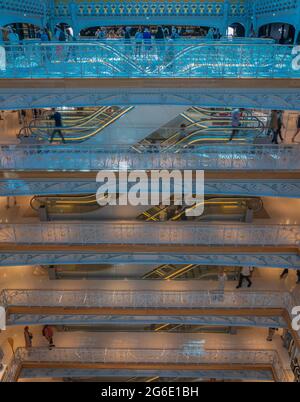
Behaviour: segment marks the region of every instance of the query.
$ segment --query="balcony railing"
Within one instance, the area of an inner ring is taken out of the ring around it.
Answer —
[[[108,40],[103,42],[95,41],[70,42],[9,44],[1,47],[0,78],[145,78],[300,78],[300,69],[298,61],[299,48],[290,46],[277,45],[263,40],[246,40],[238,42],[224,41],[217,42],[205,40],[201,41],[173,41],[153,42],[140,44],[124,42],[123,40]]]
[[[249,291],[243,290],[242,292],[222,291],[153,291],[122,291],[92,290],[51,290],[5,289],[0,294],[1,305],[7,307],[31,307],[94,308],[112,308],[121,309],[125,308],[146,309],[168,309],[172,308],[176,309],[215,308],[286,308],[291,315],[292,308],[297,304],[296,298],[297,296],[287,292],[277,291]]]
[[[33,348],[29,350],[21,348],[17,349],[14,357],[3,378],[2,382],[11,382],[15,381],[19,370],[23,363],[29,362],[44,363],[74,363],[79,365],[83,363],[121,363],[128,364],[132,363],[149,364],[200,364],[225,364],[232,365],[233,370],[235,365],[245,365],[254,367],[260,365],[272,367],[275,373],[276,381],[283,382],[291,381],[276,350],[240,350],[226,349],[219,350],[206,349],[200,350],[198,345],[195,347],[189,347],[181,349],[122,349],[118,348],[114,349],[107,348],[103,349],[83,348],[56,348],[50,351],[45,348]]]
[[[25,224],[0,224],[0,244],[39,245],[63,244],[84,245],[101,244],[157,245],[226,246],[300,246],[300,225],[289,225],[271,224],[267,225],[241,224],[211,224],[164,222],[149,222],[145,223],[139,222],[101,222],[97,223],[47,223]]]
[[[144,146],[141,154],[128,146],[120,145],[81,145],[63,145],[59,146],[43,145],[0,145],[0,170],[42,170],[71,171],[75,170],[84,171],[115,170],[156,170],[164,169],[215,170],[262,170],[291,171],[300,169],[300,145],[286,145],[282,146],[272,145],[215,145],[179,147],[173,147],[171,151],[161,146]]]

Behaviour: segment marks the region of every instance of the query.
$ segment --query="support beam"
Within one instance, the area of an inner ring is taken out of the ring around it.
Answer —
[[[88,106],[135,105],[173,105],[196,106],[201,99],[201,106],[210,107],[236,107],[270,109],[300,110],[300,101],[299,94],[300,80],[294,79],[246,79],[240,80],[232,79],[116,79],[62,79],[0,80],[0,109],[19,109],[28,108],[69,106],[80,107]]]
[[[130,252],[127,246],[98,245],[93,247],[89,246],[76,246],[72,245],[66,246],[54,246],[42,247],[37,245],[24,247],[13,245],[0,246],[0,260],[1,266],[40,265],[54,265],[85,264],[85,265],[106,263],[113,264],[125,263],[157,265],[166,263],[177,264],[221,265],[226,266],[239,266],[248,265],[256,267],[300,269],[300,256],[297,248],[267,247],[183,247],[180,246],[172,247],[159,246],[155,247],[136,246],[130,245]]]

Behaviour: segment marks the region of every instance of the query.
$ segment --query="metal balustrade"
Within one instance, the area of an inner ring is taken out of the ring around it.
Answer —
[[[23,16],[26,16],[26,13],[36,16],[43,16],[46,11],[47,3],[46,5],[47,0],[42,1],[40,0],[8,0],[10,1],[1,0],[0,3],[0,9],[4,13],[9,14],[10,12],[19,13]],[[18,20],[18,17],[16,17],[16,20]]]
[[[13,307],[52,307],[91,308],[95,307],[100,308],[117,308],[121,309],[126,308],[147,309],[154,308],[167,309],[172,308],[176,309],[217,308],[285,308],[291,313],[292,308],[297,304],[297,295],[288,292],[276,291],[208,291],[203,291],[199,290],[195,291],[149,291],[145,290],[141,291],[111,291],[96,289],[98,290],[59,290],[4,289],[0,294],[0,304],[6,308]]]
[[[300,145],[294,145],[222,145],[209,145],[181,147],[176,148],[171,151],[159,145],[152,145],[144,146],[141,154],[128,146],[122,145],[87,145],[81,144],[80,147],[73,145],[52,146],[48,145],[0,145],[0,170],[27,170],[70,171],[77,170],[82,171],[117,170],[191,169],[206,170],[274,170],[291,171],[300,169]]]
[[[189,347],[181,349],[125,349],[117,348],[113,349],[109,348],[98,349],[92,348],[56,348],[50,351],[45,348],[32,348],[30,349],[18,348],[1,382],[11,382],[15,381],[19,370],[23,363],[29,362],[44,363],[74,363],[79,365],[83,363],[121,363],[128,364],[132,363],[149,364],[181,364],[185,365],[194,364],[225,364],[232,365],[232,370],[237,365],[257,366],[258,365],[271,366],[275,373],[276,381],[283,382],[291,381],[284,367],[277,351],[260,349],[252,350],[244,350],[224,349],[220,350],[206,349],[201,350],[198,345],[195,347]]]
[[[2,59],[0,65],[0,78],[89,78],[93,77],[102,78],[173,78],[300,78],[298,47],[278,45],[263,40],[225,41],[216,42],[207,40],[186,40],[145,43],[141,46],[121,40],[109,40],[102,42],[94,40],[78,42],[62,42],[11,44],[1,46]]]
[[[25,224],[0,224],[0,244],[31,245],[49,245],[53,244],[60,245],[68,244],[81,245],[106,244],[155,245],[226,246],[292,246],[297,247],[300,243],[300,225],[282,225],[270,224],[266,225],[248,224],[231,224],[227,223],[217,224],[210,224],[166,222],[139,222],[129,223],[125,222],[73,223],[47,223]]]

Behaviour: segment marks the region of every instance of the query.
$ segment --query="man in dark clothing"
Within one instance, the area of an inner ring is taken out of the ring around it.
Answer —
[[[280,277],[280,279],[284,279],[289,273],[289,269],[284,269],[281,274]],[[300,284],[300,270],[297,270],[296,273],[297,277],[297,281],[296,284]]]
[[[54,120],[55,124],[55,128],[52,133],[50,141],[50,143],[52,143],[56,134],[59,135],[62,140],[63,144],[64,143],[66,142],[63,135],[61,130],[62,126],[62,117],[60,112],[56,111],[54,110],[56,109],[52,109],[53,113],[50,117],[50,119]]]

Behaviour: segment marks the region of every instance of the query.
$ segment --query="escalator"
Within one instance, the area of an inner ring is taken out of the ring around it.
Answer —
[[[175,221],[186,220],[211,221],[232,221],[245,222],[246,220],[249,209],[253,211],[254,217],[259,217],[258,215],[263,209],[263,203],[261,199],[256,197],[205,197],[204,206],[204,211],[202,215],[197,217],[186,217],[186,211],[201,206],[197,204],[191,207],[182,206],[182,207],[171,205],[165,205],[161,204],[150,208],[137,216],[137,220],[150,221]]]
[[[98,200],[95,194],[89,194],[83,195],[79,194],[77,195],[55,195],[33,196],[30,201],[31,209],[39,216],[41,221],[63,221],[74,221],[83,219],[87,221],[112,221],[127,220],[131,221],[136,219],[138,211],[142,212],[145,208],[144,206],[133,206],[111,205],[107,204],[103,205],[99,205]],[[103,195],[103,201],[109,202],[107,201],[108,194]],[[116,204],[118,204],[119,195],[117,192],[116,197]]]
[[[138,280],[177,280],[182,281],[198,280],[218,282],[219,278],[220,270],[224,271],[228,281],[237,281],[240,271],[240,267],[228,267],[210,266],[190,264],[166,264],[150,269],[147,265],[134,266],[130,265],[126,266],[121,266],[110,264],[88,264],[86,265],[57,265],[48,267],[48,275],[50,280]]]
[[[108,127],[134,108],[132,107],[128,107],[122,108],[113,106],[115,107],[106,107],[82,109],[80,110],[74,108],[59,110],[62,116],[63,125],[62,130],[66,143],[81,143],[90,139],[96,136]],[[47,110],[40,118],[32,120],[27,127],[22,128],[19,133],[19,138],[21,138],[25,135],[35,139],[36,141],[43,142],[49,141],[54,128],[54,121],[48,118],[52,113]],[[53,141],[61,141],[60,136],[55,136]]]
[[[174,134],[161,144],[166,149],[175,151],[182,146],[205,145],[215,143],[227,143],[231,136],[233,128],[231,124],[231,110],[226,109],[218,110],[212,110],[193,107],[186,113],[182,113],[181,115],[187,123],[186,126],[186,135],[184,138],[180,138],[180,131],[175,132]],[[241,126],[238,133],[233,139],[234,142],[243,143],[252,143],[265,132],[265,124],[257,117],[252,114],[252,112],[244,111],[241,120]]]
[[[228,326],[189,324],[173,324],[165,323],[161,324],[157,323],[151,324],[145,324],[132,322],[127,324],[117,322],[114,324],[78,324],[56,325],[55,329],[58,332],[67,332],[71,333],[78,332],[96,333],[115,332],[124,332],[145,333],[162,332],[185,333],[217,333],[228,334],[232,333],[232,327]]]
[[[201,265],[190,264],[186,265],[164,264],[150,271],[143,276],[142,279],[155,280],[191,280],[193,279],[198,280],[202,280],[217,281],[219,277],[220,267],[205,266]],[[227,280],[231,281],[235,281],[238,277],[240,272],[240,268],[236,267],[222,267],[222,270],[226,273]]]
[[[101,207],[97,202],[95,193],[88,195],[82,195],[78,196],[70,195],[61,195],[57,196],[53,195],[49,196],[35,196],[31,198],[30,205],[32,209],[38,212],[42,209],[46,209],[47,215],[62,214],[80,214],[95,211],[101,208]]]
[[[173,127],[162,127],[147,138],[141,141],[132,147],[135,151],[141,153],[145,151],[149,145],[159,144],[162,148],[162,152],[169,151],[178,152],[183,148],[198,145],[220,144],[228,142],[232,133],[231,118],[232,109],[208,109],[197,107],[193,107],[181,113],[179,117],[173,121]],[[245,110],[243,114],[239,131],[233,139],[233,143],[253,143],[264,134],[268,120],[267,116],[262,114],[258,115],[251,111]],[[185,127],[184,132],[180,131],[183,124]]]

